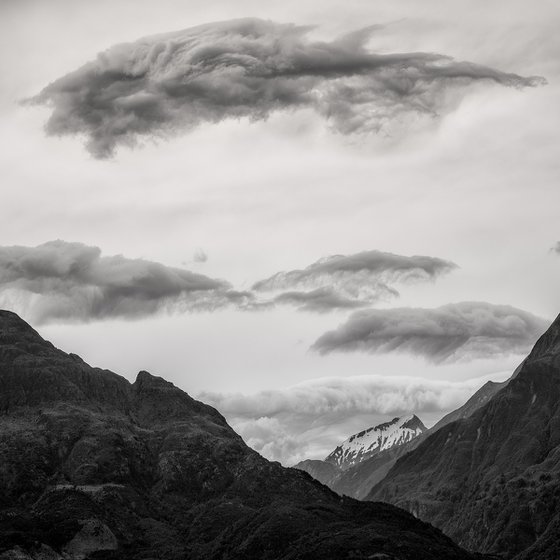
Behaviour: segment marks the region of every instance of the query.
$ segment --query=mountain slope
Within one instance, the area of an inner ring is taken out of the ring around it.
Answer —
[[[443,427],[453,422],[470,416],[489,401],[495,394],[509,383],[509,379],[501,383],[490,381],[486,383],[477,391],[473,395],[464,405],[446,415],[433,426],[428,432],[433,433]]]
[[[271,463],[247,447],[216,410],[193,399],[163,379],[142,371],[133,384],[111,372],[91,367],[77,357],[57,350],[14,314],[0,311],[0,559],[5,560],[78,560],[98,558],[106,560],[261,559],[369,558],[394,559],[473,558],[435,528],[388,504],[369,504],[341,498],[302,472]]]
[[[388,449],[340,473],[330,481],[329,487],[336,492],[341,495],[349,496],[361,500],[365,499],[373,487],[384,478],[396,462],[398,458],[415,448],[423,437],[423,434],[416,438],[402,445]]]
[[[468,418],[450,423],[425,439],[415,450],[398,460],[386,477],[371,492],[368,499],[381,499],[401,506],[435,525],[469,549],[493,552],[520,559],[552,560],[560,557],[559,537],[560,519],[560,316],[537,343],[514,377],[481,408]]]
[[[340,468],[334,464],[323,460],[315,460],[307,459],[309,460],[304,460],[296,464],[293,468],[306,472],[316,480],[327,486],[331,487],[331,482],[342,472]]]

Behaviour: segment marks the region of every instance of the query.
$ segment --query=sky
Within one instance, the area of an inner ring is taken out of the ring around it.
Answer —
[[[560,12],[558,2],[444,1],[287,1],[97,0],[4,0],[0,4],[0,175],[0,306],[16,311],[56,345],[133,380],[139,370],[150,370],[219,409],[252,447],[287,466],[305,458],[321,458],[352,433],[402,414],[416,413],[428,427],[465,401],[485,380],[505,380],[560,310],[559,149],[560,39],[556,31]]]

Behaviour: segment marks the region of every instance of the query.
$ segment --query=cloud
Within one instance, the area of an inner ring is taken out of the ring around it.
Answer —
[[[278,304],[284,304],[296,306],[300,311],[323,312],[327,312],[336,309],[344,310],[353,309],[369,305],[369,302],[352,299],[342,296],[332,289],[328,288],[319,288],[308,292],[298,291],[290,291],[282,293],[273,299],[273,303]]]
[[[413,412],[426,419],[426,415],[438,418],[463,404],[487,379],[473,379],[462,381],[431,380],[416,377],[370,375],[341,378],[324,378],[308,381],[285,389],[267,390],[252,394],[226,394],[214,392],[204,392],[197,397],[216,407],[242,436],[248,444],[268,458],[281,461],[284,465],[291,465],[306,458],[323,458],[341,442],[353,433],[399,415]]]
[[[336,255],[323,258],[303,269],[277,273],[266,279],[256,282],[253,286],[254,292],[282,291],[274,300],[275,303],[295,305],[301,310],[323,312],[335,309],[349,309],[367,306],[380,300],[387,300],[399,296],[399,292],[390,284],[399,282],[404,283],[432,280],[458,267],[454,263],[442,259],[425,256],[405,256],[373,250],[348,255]]]
[[[243,438],[247,445],[256,450],[270,460],[282,462],[286,464],[290,464],[294,463],[293,458],[301,456],[305,452],[308,447],[308,443],[301,441],[297,434],[290,434],[289,430],[279,418],[261,417],[260,418],[244,420],[236,423],[234,428]]]
[[[0,247],[0,304],[14,309],[36,323],[70,320],[85,321],[114,317],[131,318],[149,315],[164,310],[171,312],[206,311],[232,306],[245,311],[269,310],[279,305],[292,305],[303,311],[324,312],[335,309],[350,310],[366,306],[379,299],[398,296],[398,292],[384,281],[409,281],[432,278],[456,267],[453,263],[429,257],[406,257],[373,251],[347,256],[329,257],[311,265],[304,270],[278,274],[257,284],[250,290],[237,291],[227,282],[183,269],[168,267],[159,263],[120,256],[103,256],[97,247],[57,240],[34,247]],[[269,296],[268,292],[278,286],[310,286],[314,283],[321,286],[311,290],[284,290]],[[193,259],[203,263],[207,254],[199,250]]]
[[[553,252],[559,254],[560,254],[560,241],[559,241],[551,248],[551,252]]]
[[[312,349],[324,354],[336,351],[358,351],[375,353],[406,352],[420,355],[435,363],[465,359],[485,358],[507,354],[525,354],[548,326],[547,321],[525,311],[510,306],[476,302],[463,302],[432,309],[413,308],[369,309],[353,313],[346,322],[334,330],[324,334],[312,345]]]
[[[525,87],[545,83],[541,77],[523,77],[433,53],[411,53],[377,54],[366,49],[366,44],[375,26],[346,35],[331,42],[311,41],[305,36],[311,28],[256,19],[240,19],[204,25],[180,31],[143,38],[137,41],[113,46],[82,67],[50,84],[28,102],[48,105],[53,109],[45,130],[50,135],[86,135],[88,150],[97,158],[111,157],[118,145],[134,146],[141,137],[164,137],[193,128],[203,123],[216,123],[229,118],[265,119],[274,111],[310,108],[326,119],[335,130],[345,134],[383,131],[393,122],[417,115],[435,116],[445,108],[445,92],[450,85],[461,89],[476,81],[490,81],[504,86]]]
[[[141,259],[129,259],[122,256],[102,256],[98,247],[58,240],[45,243],[36,247],[13,246],[0,248],[0,305],[21,308],[38,323],[60,320],[78,320],[83,321],[113,317],[131,318],[149,315],[162,310],[209,310],[231,304],[242,306],[249,303],[252,298],[251,293],[233,291],[227,282],[184,270]]]
[[[194,254],[193,257],[194,262],[199,263],[203,263],[207,262],[208,259],[208,255],[201,249],[197,249]]]

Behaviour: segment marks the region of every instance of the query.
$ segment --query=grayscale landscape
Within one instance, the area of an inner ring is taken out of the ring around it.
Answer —
[[[560,37],[560,4],[489,1],[336,1],[62,0],[1,0],[0,5],[0,190],[0,560],[310,560],[337,559],[414,560],[448,559],[555,560],[560,558],[560,171]]]

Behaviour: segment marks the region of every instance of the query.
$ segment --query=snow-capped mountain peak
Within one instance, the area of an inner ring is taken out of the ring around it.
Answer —
[[[341,468],[346,469],[382,451],[408,442],[424,432],[426,428],[416,414],[393,418],[392,420],[367,429],[351,436],[329,454],[325,460],[335,464]]]

